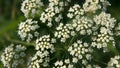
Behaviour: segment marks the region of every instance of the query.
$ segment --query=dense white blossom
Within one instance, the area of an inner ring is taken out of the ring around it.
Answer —
[[[101,51],[100,53],[106,54],[110,49],[112,47],[116,49],[116,45],[117,41],[116,41],[115,37],[118,37],[120,34],[120,24],[119,22],[116,27],[116,20],[115,19],[111,17],[112,16],[104,11],[106,11],[106,7],[111,4],[106,0],[86,0],[80,4],[79,2],[75,2],[72,0],[24,0],[21,7],[21,11],[25,14],[23,15],[28,19],[25,21],[20,23],[18,29],[18,34],[22,40],[22,42],[12,40],[13,42],[18,43],[16,42],[23,44],[28,45],[27,47],[29,48],[29,44],[32,52],[33,49],[33,53],[31,56],[31,53],[26,56],[27,51],[25,46],[18,45],[14,46],[12,43],[10,46],[6,47],[4,52],[3,52],[1,56],[1,60],[5,67],[10,68],[15,68],[26,61],[26,57],[28,61],[27,64],[28,68],[100,68],[104,66],[101,66],[107,63],[106,61],[102,65],[102,60],[98,61],[103,57],[96,57],[96,52]],[[118,56],[113,57],[115,58],[111,58],[107,65],[107,68],[120,68],[120,57]],[[33,44],[35,45],[31,46]],[[38,28],[41,27],[43,28]],[[24,63],[23,66],[25,65]]]
[[[6,47],[3,54],[1,56],[1,60],[5,67],[11,68],[10,67],[10,61],[12,60],[13,56],[15,53],[13,50],[13,45],[9,45],[11,46]]]
[[[56,65],[52,68],[74,68],[73,62],[72,64],[70,61],[70,59],[64,59],[66,60],[61,61],[63,60],[57,61],[56,61],[54,65]]]
[[[21,11],[24,13],[25,17],[29,17],[30,16],[34,17],[36,14],[40,14],[41,9],[40,11],[42,5],[43,6],[44,6],[42,1],[40,0],[24,0],[21,7]]]
[[[32,61],[29,65],[28,68],[40,68],[39,61],[40,60],[36,60]]]
[[[91,54],[93,51],[93,50],[88,43],[80,41],[79,39],[78,41],[72,44],[73,45],[69,47],[68,50],[68,51],[72,57],[71,61],[72,59],[71,63],[73,63],[75,65],[75,64],[79,64],[80,65],[81,63],[81,66],[79,67],[84,68],[102,68],[98,65],[92,64],[90,63],[92,58],[93,58]],[[77,68],[75,66],[73,67]]]
[[[42,51],[37,51],[35,55],[31,58],[30,57],[30,61],[28,63],[28,68],[40,68],[41,66],[46,67],[49,65],[48,63],[50,59],[49,56],[49,52],[46,50]]]
[[[111,15],[104,12],[99,13],[101,14],[95,16],[93,19],[97,26],[98,25],[104,26],[110,29],[114,28],[116,20],[113,18],[111,18]]]
[[[113,18],[111,18],[111,15],[104,12],[99,13],[101,14],[95,16],[93,19],[96,25],[95,24],[95,28],[93,28],[94,33],[92,37],[93,42],[92,43],[91,45],[94,47],[98,47],[96,48],[101,49],[102,48],[104,52],[107,52],[108,50],[108,46],[110,42],[113,46],[115,45],[115,41],[113,35],[114,35],[113,30],[114,26],[115,28],[115,24],[116,20]]]
[[[114,40],[113,34],[110,29],[109,29],[106,27],[101,27],[100,29],[100,33],[96,33],[98,34],[95,36],[94,35],[92,39],[93,41],[91,45],[91,46],[96,47],[99,49],[103,48],[103,51],[106,52],[108,51],[108,46],[109,44],[107,43],[110,43],[114,46],[115,45]]]
[[[59,0],[49,0],[50,4],[49,2],[48,8],[45,9],[45,12],[42,13],[40,19],[42,22],[42,23],[46,23],[47,21],[47,25],[50,27],[53,26],[52,21],[60,22],[61,18],[62,20],[62,15],[60,14],[63,10],[64,2]],[[56,24],[56,23],[55,22],[55,24]]]
[[[26,47],[19,45],[15,45],[14,47],[14,44],[9,45],[11,46],[6,47],[2,55],[1,56],[1,60],[5,67],[10,68],[11,68],[11,64],[12,64],[12,68],[16,68],[18,64],[19,65],[24,63],[23,57],[25,57],[25,55],[26,55],[24,51],[26,50]],[[13,60],[15,61],[12,61]]]
[[[94,13],[99,10],[102,9],[104,11],[106,11],[106,7],[110,5],[112,5],[106,0],[85,0],[85,3],[83,4],[83,8],[85,12],[90,12]]]
[[[36,37],[40,34],[35,30],[39,28],[38,24],[37,23],[39,22],[35,21],[31,20],[33,19],[28,19],[24,22],[22,22],[19,24],[18,33],[19,35],[22,40],[26,40],[27,42],[31,41],[31,39],[35,36]]]
[[[82,35],[88,34],[89,36],[92,32],[93,22],[92,20],[88,18],[83,16],[84,17],[79,17],[73,20],[72,26],[74,27],[75,31],[80,33]]]
[[[85,12],[94,12],[102,7],[101,6],[99,3],[99,0],[85,0],[85,3],[83,4],[83,8]]]
[[[54,52],[54,45],[53,45],[51,40],[50,35],[45,35],[36,40],[36,47],[35,45],[36,49],[36,50],[45,51],[43,50],[50,49],[50,52]]]
[[[78,60],[82,60],[82,64],[85,65],[87,65],[89,59],[90,61],[91,59],[92,58],[90,52],[91,54],[92,50],[93,49],[89,48],[89,44],[85,42],[84,44],[82,41],[78,40],[77,42],[72,44],[73,45],[69,47],[68,50],[69,53],[71,53],[69,54],[73,56],[72,62],[75,63],[79,62],[78,61]],[[83,62],[86,61],[85,63]]]
[[[106,68],[120,68],[120,56],[114,56],[116,57],[112,57],[108,63]]]
[[[70,26],[72,25],[68,24],[64,25],[63,23],[59,23],[61,24],[55,29],[57,30],[54,34],[55,37],[59,39],[60,39],[61,42],[65,42],[67,38],[70,38],[70,35],[75,35],[75,32],[71,32],[70,30],[74,28]]]
[[[78,33],[78,32],[82,35],[88,34],[89,36],[92,32],[92,29],[94,22],[92,21],[93,20],[85,16],[83,16],[85,13],[83,9],[77,4],[75,4],[75,5],[71,7],[68,11],[69,11],[67,15],[67,17],[71,19],[72,17],[73,19],[72,20],[72,24],[71,24],[74,30],[71,31],[77,31],[74,33]]]
[[[78,17],[84,14],[84,10],[77,4],[73,5],[75,6],[70,7],[69,11],[68,9],[67,17],[71,19],[72,18],[76,16],[77,17]]]
[[[54,47],[52,43],[53,43],[55,42],[51,41],[50,35],[45,35],[41,37],[36,40],[36,44],[35,49],[37,50],[36,54],[32,57],[30,62],[28,63],[28,67],[31,68],[40,68],[41,64],[43,67],[47,67],[49,64],[48,63],[50,59],[49,55],[50,57],[50,53],[53,53],[55,51]],[[54,40],[54,39],[53,38],[53,40]]]

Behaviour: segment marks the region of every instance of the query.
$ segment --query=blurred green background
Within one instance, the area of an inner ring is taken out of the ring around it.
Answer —
[[[0,0],[0,50],[4,48],[5,46],[5,45],[9,44],[10,40],[9,42],[9,38],[16,38],[14,37],[18,38],[16,37],[17,35],[17,30],[19,22],[21,22],[24,18],[25,20],[24,16],[20,10],[20,7],[23,0]]]
[[[21,21],[25,20],[23,13],[20,11],[20,7],[23,0],[0,0],[0,54],[1,54],[5,46],[9,45],[11,42],[19,42],[19,40],[15,40],[13,39],[17,39],[19,38],[17,34],[17,31],[18,25]],[[108,0],[111,4],[110,8],[109,6],[107,12],[110,13],[111,13],[112,17],[116,18],[119,23],[120,21],[120,0]],[[0,68],[2,67],[0,64]]]

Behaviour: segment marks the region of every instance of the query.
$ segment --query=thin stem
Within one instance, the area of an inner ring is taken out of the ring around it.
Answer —
[[[35,46],[35,44],[33,43],[20,41],[21,40],[12,39],[10,39],[8,40],[14,43],[17,43],[29,46]]]
[[[72,39],[71,39],[69,44],[67,45],[70,46],[72,44],[75,39],[79,34],[79,32],[77,32],[77,35],[73,36]]]
[[[93,61],[106,65],[108,64],[103,62],[96,60]]]
[[[29,46],[35,46],[35,43],[25,42],[18,40],[14,39],[10,39],[12,38],[10,37],[6,34],[5,35],[7,40],[13,43],[17,43]]]

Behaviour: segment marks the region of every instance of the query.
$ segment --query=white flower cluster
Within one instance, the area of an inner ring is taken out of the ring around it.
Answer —
[[[92,20],[88,18],[83,16],[84,17],[80,17],[79,19],[79,17],[75,19],[73,19],[73,24],[72,25],[76,32],[78,32],[82,35],[88,34],[89,36],[92,32],[93,21]]]
[[[63,60],[59,61],[56,61],[54,65],[56,66],[52,68],[75,68],[71,62],[70,59],[64,59],[66,60],[61,61]]]
[[[111,15],[104,12],[99,13],[101,14],[95,16],[93,19],[96,25],[93,27],[96,27],[92,30],[94,30],[94,34],[92,34],[96,36],[92,36],[95,38],[92,38],[93,41],[91,45],[94,47],[97,47],[98,49],[103,48],[104,53],[105,52],[109,50],[106,48],[108,48],[107,44],[108,46],[108,43],[112,42],[112,45],[115,45],[114,40],[113,33],[113,29],[115,26],[115,22],[117,21],[113,18],[111,18]]]
[[[76,68],[76,67],[74,62],[71,62],[71,59],[64,59],[63,61],[61,60],[57,61],[54,63],[54,67],[52,68]],[[82,66],[80,67],[80,64],[79,67],[81,68],[102,68],[100,66],[92,64],[93,65],[89,64],[86,64],[88,65]],[[77,61],[77,59],[75,58],[73,58],[73,61]],[[88,61],[83,61],[86,62]],[[80,60],[80,62],[81,62],[81,61]]]
[[[103,52],[107,52],[109,48],[108,47],[112,45],[114,48],[116,40],[115,38],[114,40],[114,32],[115,34],[114,28],[116,29],[116,31],[120,31],[120,23],[116,28],[115,28],[115,24],[116,20],[112,18],[110,14],[107,14],[104,10],[109,4],[107,0],[85,0],[85,2],[81,4],[78,3],[80,2],[75,2],[72,0],[25,0],[22,4],[22,5],[21,9],[27,19],[26,21],[22,22],[19,24],[18,33],[22,41],[28,41],[26,42],[22,42],[23,44],[28,45],[30,44],[25,44],[31,42],[35,43],[35,51],[36,52],[33,56],[29,58],[28,64],[28,68],[102,68],[96,64],[100,63],[95,59],[94,58],[97,52],[97,50],[103,50]],[[4,49],[5,50],[1,57],[1,60],[6,68],[16,68],[26,59],[25,55],[27,55],[23,52],[27,49],[25,47],[20,45],[14,46],[15,45],[11,45]],[[106,68],[120,68],[120,57],[118,56],[113,57],[115,58],[111,58],[110,62],[108,62],[108,67]],[[40,35],[38,31],[38,30],[43,30]],[[39,18],[39,20],[37,21],[33,21],[37,19]],[[40,25],[43,29],[39,29]],[[100,61],[101,64],[98,65],[103,65]],[[120,33],[117,34],[120,35]],[[65,54],[62,53],[65,52]],[[78,1],[80,0],[75,0]],[[46,28],[43,27],[48,27]],[[46,34],[48,35],[43,35]],[[34,49],[34,48],[30,48],[33,49]],[[59,56],[60,58],[57,57]]]
[[[54,34],[55,37],[59,39],[60,39],[61,42],[65,42],[66,40],[66,39],[70,38],[70,35],[74,36],[75,34],[75,32],[70,30],[74,28],[70,25],[72,24],[68,24],[64,25],[63,23],[59,23],[61,24],[55,29],[57,30]]]
[[[83,4],[83,8],[85,12],[94,12],[102,7],[101,6],[100,4],[99,6],[99,0],[85,0],[85,3]]]
[[[67,4],[67,1],[64,1],[64,2],[60,0],[49,0],[49,5],[47,9],[44,10],[46,11],[42,13],[40,19],[42,22],[43,23],[47,23],[47,27],[48,25],[49,27],[53,26],[53,23],[51,22],[55,22],[54,21],[58,23],[54,23],[55,24],[59,23],[62,19],[63,18],[61,13],[64,11],[64,6],[68,5]]]
[[[87,15],[83,16],[84,13],[85,15],[85,9],[80,8],[80,6],[76,4],[76,5],[73,6],[73,7],[69,9],[69,13],[67,14],[68,18],[71,18],[69,19],[73,18],[72,20],[72,24],[71,24],[73,28],[72,30],[77,32],[75,32],[75,33],[79,32],[81,36],[82,35],[86,35],[84,34],[90,35],[90,34],[94,36],[95,35],[96,35],[95,38],[91,39],[95,42],[92,42],[92,46],[95,47],[97,47],[99,50],[99,48],[103,48],[105,52],[107,49],[106,50],[108,42],[111,42],[111,40],[114,46],[114,43],[113,32],[112,32],[115,25],[116,20],[113,18],[111,18],[111,15],[104,12],[103,11],[98,15],[95,14],[96,16],[93,15],[93,18],[92,18]],[[85,2],[91,2],[94,0],[88,0]],[[93,2],[97,2],[97,3],[100,1],[97,0]],[[104,1],[100,0],[102,1],[101,2],[106,2]]]
[[[19,26],[18,30],[19,28],[18,33],[19,35],[22,40],[26,40],[28,42],[32,41],[30,40],[35,36],[36,37],[40,34],[35,30],[39,28],[38,24],[37,23],[39,22],[35,21],[31,20],[33,19],[28,19],[24,22],[21,22],[19,25]]]
[[[41,10],[40,10],[42,5],[43,6],[44,6],[42,1],[40,0],[24,0],[21,7],[21,11],[24,13],[25,17],[33,16],[34,18],[34,15],[39,14]]]
[[[73,19],[72,20],[72,24],[71,24],[73,28],[72,31],[76,31],[77,34],[78,32],[82,35],[89,34],[89,36],[92,32],[92,28],[94,23],[93,22],[91,19],[85,16],[83,16],[85,12],[84,11],[81,7],[80,9],[80,6],[77,4],[76,4],[68,10],[69,12],[67,15],[67,17],[71,19],[72,17]]]
[[[51,54],[53,51],[54,53],[54,44],[53,46],[52,42],[50,38],[50,35],[45,35],[36,40],[36,50],[45,51],[43,50],[50,49]]]
[[[84,14],[84,10],[77,4],[73,5],[75,6],[70,7],[70,9],[68,11],[67,17],[71,19],[72,18],[76,16],[77,17],[79,17]]]
[[[85,0],[85,3],[83,4],[83,8],[85,12],[91,12],[95,13],[96,11],[101,9],[105,11],[107,6],[112,5],[106,0]]]
[[[51,41],[50,36],[51,35],[45,35],[36,40],[36,47],[35,47],[37,51],[33,58],[32,58],[30,63],[29,64],[29,68],[40,68],[40,64],[41,65],[44,67],[48,66],[49,64],[48,65],[49,60],[50,56],[49,58],[50,53],[53,53],[55,51],[54,47],[52,43],[55,43]]]
[[[73,45],[69,47],[68,50],[69,53],[71,53],[69,54],[73,56],[72,62],[75,63],[76,63],[80,60],[83,62],[80,62],[84,65],[87,65],[89,60],[91,60],[92,56],[91,55],[92,49],[90,48],[88,43],[83,43],[82,41],[78,40],[77,42],[72,44]]]
[[[112,42],[113,38],[107,35],[103,34],[98,34],[98,39],[97,37],[96,42],[93,42],[92,45],[93,47],[97,46],[98,50],[100,48],[107,48],[108,41],[109,43],[111,39]]]
[[[42,51],[37,51],[35,55],[33,55],[35,56],[30,59],[30,62],[28,62],[28,68],[35,68],[46,67],[50,64],[48,64],[50,60],[49,54],[50,53],[46,50]]]
[[[112,58],[111,58],[107,65],[107,68],[120,68],[120,56],[116,56]]]
[[[13,60],[12,68],[15,68],[19,66],[17,65],[20,65],[21,63],[21,65],[25,63],[25,59],[23,58],[26,56],[25,49],[26,51],[26,47],[25,46],[17,45],[16,45],[15,49],[14,47],[15,54],[13,58],[14,62]]]
[[[93,19],[97,26],[98,25],[99,25],[107,27],[108,29],[112,29],[115,25],[116,20],[113,18],[111,18],[111,15],[104,12],[99,13],[101,14],[95,16]]]
[[[100,33],[96,36],[98,37],[93,38],[94,43],[93,41],[92,45],[93,47],[97,46],[97,48],[103,48],[101,47],[105,48],[103,47],[107,48],[108,41],[109,42],[115,41],[114,40],[113,36],[112,38],[113,33],[108,29],[105,27],[101,27],[100,29]]]
[[[40,68],[41,67],[39,63],[39,60],[37,60],[38,58],[36,56],[32,58],[31,61],[33,61],[27,64],[29,65],[28,68]],[[34,58],[35,58],[35,59],[34,60]]]
[[[26,55],[24,51],[26,50],[26,47],[19,45],[14,46],[12,43],[10,46],[6,47],[4,52],[1,56],[1,60],[3,63],[5,67],[10,68],[15,68],[19,65],[24,63],[24,59],[23,59],[25,56]],[[12,63],[12,67],[11,65]],[[13,62],[13,60],[14,60],[14,61]]]
[[[1,56],[1,60],[5,67],[11,68],[10,67],[10,61],[12,60],[13,56],[15,53],[13,50],[13,45],[9,45],[11,46],[6,47],[3,54]]]

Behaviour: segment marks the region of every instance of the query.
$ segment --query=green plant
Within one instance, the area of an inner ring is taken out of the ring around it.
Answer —
[[[20,36],[21,40],[22,41],[10,40],[16,43],[14,44],[16,45],[11,44],[10,46],[6,47],[4,52],[1,56],[1,60],[3,63],[5,67],[12,68],[16,67],[35,68],[118,68],[120,67],[120,63],[119,52],[118,52],[116,47],[117,45],[116,41],[118,40],[114,39],[120,35],[120,24],[116,24],[116,19],[111,17],[110,13],[106,13],[107,6],[111,5],[110,4],[107,0],[86,0],[82,3],[77,0],[76,1],[70,0],[26,0],[22,2],[21,10],[26,18],[26,21],[20,23],[18,29],[18,35]],[[20,43],[21,45],[15,44]],[[111,57],[116,56],[113,58]]]

